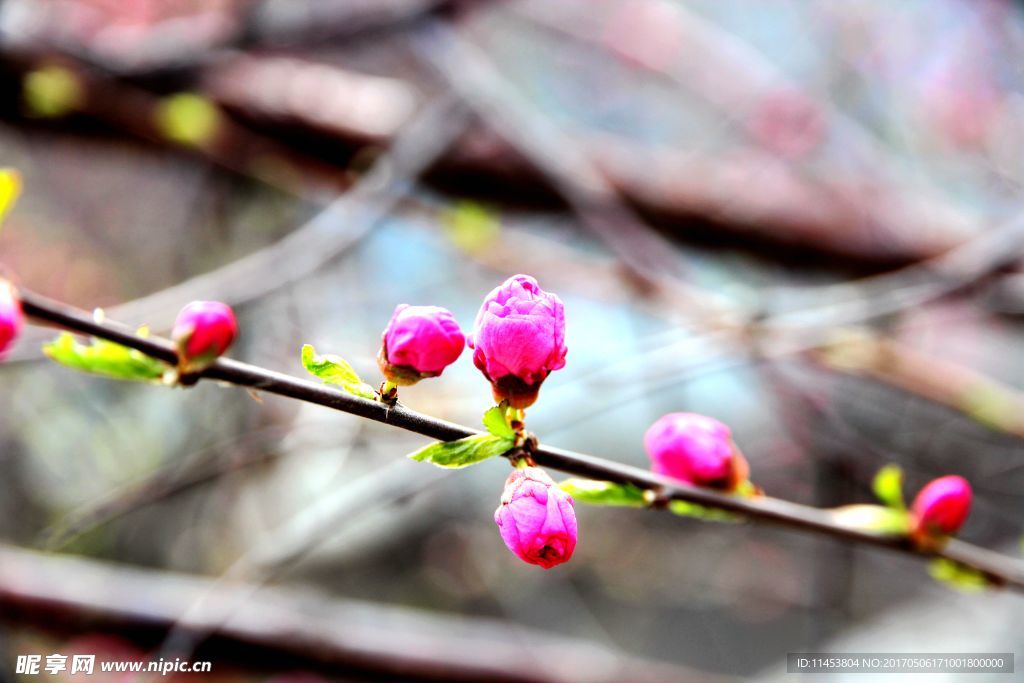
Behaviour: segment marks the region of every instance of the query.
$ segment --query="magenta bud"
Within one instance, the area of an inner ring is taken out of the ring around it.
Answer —
[[[19,335],[24,323],[24,317],[21,305],[13,287],[8,282],[0,282],[0,360],[4,357]]]
[[[712,418],[698,414],[678,412],[666,414],[650,426],[644,437],[644,446],[651,461],[654,472],[681,480],[695,485],[732,491],[749,477],[749,469],[746,461],[733,442],[730,429],[724,424]]]
[[[183,370],[194,372],[209,365],[227,350],[233,342],[237,334],[237,323],[232,309],[224,303],[213,301],[197,301],[186,305],[178,314],[172,333],[172,338],[177,346]]]
[[[402,303],[395,310],[382,336],[382,344],[378,357],[378,365],[387,380],[397,385],[409,385],[425,378],[438,376],[460,356],[465,346],[465,338],[451,311],[435,306],[412,306]]]
[[[497,401],[507,400],[511,408],[522,409],[528,407],[536,401],[541,384],[551,372],[564,367],[566,354],[564,305],[556,295],[543,291],[533,277],[516,274],[487,295],[477,316],[473,331],[467,341],[474,350],[473,362],[491,383],[494,396]]]
[[[578,533],[572,498],[555,484],[553,480],[541,469],[535,466],[514,470],[506,481],[500,504],[495,513],[495,521],[499,527],[500,534],[507,547],[523,561],[549,569],[570,559],[575,549]]]
[[[921,489],[912,504],[913,530],[912,535],[919,539],[924,539],[948,536],[957,532],[967,519],[970,510],[973,493],[970,485],[962,476],[950,475],[933,480]]]

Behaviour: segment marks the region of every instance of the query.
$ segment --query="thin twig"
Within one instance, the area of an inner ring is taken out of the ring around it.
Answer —
[[[811,331],[827,331],[837,326],[861,323],[910,309],[962,290],[997,271],[1016,262],[1021,257],[1024,234],[1024,219],[1014,216],[996,226],[988,229],[938,256],[913,263],[902,268],[855,281],[804,288],[780,288],[773,292],[773,297],[789,299],[791,308],[787,310],[772,311],[763,324],[775,331],[786,332],[804,337]]]
[[[995,583],[1024,591],[1024,562],[954,539],[938,551],[926,551],[914,546],[905,538],[842,525],[832,512],[769,497],[743,498],[691,486],[639,468],[571,451],[540,445],[532,455],[539,465],[586,478],[633,485],[646,490],[656,490],[663,499],[685,501],[736,513],[751,520],[818,534],[839,540],[884,548],[922,557],[945,557],[982,572]],[[200,377],[259,390],[331,408],[448,442],[481,432],[414,411],[400,404],[390,407],[382,403],[356,397],[330,387],[231,359],[221,358],[200,373]],[[177,364],[177,355],[171,341],[155,337],[139,338],[129,328],[106,321],[95,320],[86,312],[23,289],[19,293],[25,314],[35,320],[118,343],[168,363]]]
[[[812,356],[828,369],[863,377],[897,388],[934,403],[946,406],[995,431],[1024,438],[1024,392],[974,369],[935,355],[916,350],[905,344],[873,333],[867,329],[844,330],[836,334],[834,341],[813,352]]]
[[[612,184],[596,167],[586,152],[568,140],[557,125],[541,114],[509,84],[482,52],[463,39],[443,21],[426,21],[413,36],[413,45],[421,59],[432,66],[446,81],[449,87],[455,93],[511,145],[538,166],[551,183],[572,207],[584,226],[590,230],[618,256],[624,266],[637,281],[649,287],[654,285],[652,275],[660,273],[673,273],[680,270],[681,262],[673,257],[666,240],[645,223],[623,200]]]

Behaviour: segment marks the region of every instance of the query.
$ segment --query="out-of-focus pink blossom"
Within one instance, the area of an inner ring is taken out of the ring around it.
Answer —
[[[654,472],[700,486],[731,490],[747,479],[749,472],[746,461],[733,442],[730,429],[718,420],[698,414],[677,412],[666,414],[649,427],[644,437],[644,444]]]
[[[548,569],[571,559],[577,541],[577,527],[572,498],[557,486],[541,468],[527,467],[512,472],[508,478],[495,517],[502,538],[509,549],[524,561]]]
[[[8,283],[0,281],[0,360],[4,357],[19,335],[24,323],[24,317],[20,302],[12,286]]]
[[[177,346],[185,367],[191,371],[199,370],[208,365],[225,352],[233,342],[237,334],[237,323],[232,309],[224,303],[213,301],[197,301],[186,305],[178,314],[172,333],[172,337]]]
[[[395,310],[382,336],[382,344],[378,357],[378,364],[382,372],[389,381],[399,385],[413,384],[423,378],[437,376],[460,356],[465,346],[465,338],[451,311],[435,306],[412,306],[402,303]]]
[[[948,536],[957,532],[967,519],[970,509],[973,495],[970,484],[962,477],[955,475],[950,475],[933,480],[920,490],[912,505],[913,535],[919,538],[931,538]]]
[[[526,408],[534,403],[542,383],[552,371],[564,368],[566,355],[564,306],[557,296],[542,290],[535,279],[526,275],[515,275],[487,295],[477,316],[473,331],[467,341],[474,350],[473,361],[491,383],[496,401],[507,400],[512,408]]]

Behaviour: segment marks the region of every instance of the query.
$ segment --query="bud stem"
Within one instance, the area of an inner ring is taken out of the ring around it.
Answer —
[[[506,419],[508,423],[514,430],[518,431],[523,428],[525,421],[525,410],[509,407],[506,404]]]
[[[385,380],[382,383],[378,391],[380,401],[387,404],[392,405],[398,400],[398,385],[394,382],[390,380]]]

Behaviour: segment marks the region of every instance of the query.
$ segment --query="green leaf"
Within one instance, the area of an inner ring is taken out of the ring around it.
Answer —
[[[318,355],[312,345],[304,344],[301,351],[301,358],[303,366],[309,373],[317,377],[326,384],[339,386],[346,392],[359,397],[372,400],[376,398],[376,391],[369,385],[364,383],[349,363],[339,356],[333,355]]]
[[[645,507],[646,503],[643,490],[631,484],[619,484],[611,482],[577,478],[571,478],[559,483],[559,487],[577,501],[589,504],[612,506]]]
[[[906,510],[876,505],[859,504],[840,507],[831,511],[832,519],[839,525],[851,528],[873,531],[888,535],[897,535],[902,536],[909,533],[911,525],[910,515]]]
[[[883,467],[876,475],[873,480],[872,487],[877,498],[888,507],[898,510],[905,510],[906,508],[902,492],[903,473],[901,468],[893,463]]]
[[[23,84],[23,100],[30,115],[35,117],[52,118],[64,116],[75,110],[84,100],[84,91],[78,77],[71,70],[55,65],[51,65],[29,72],[25,77]]]
[[[4,168],[0,170],[0,220],[1,222],[19,196],[21,191],[21,178],[19,173],[12,169]]]
[[[482,421],[484,426],[490,434],[503,438],[513,440],[516,435],[515,431],[510,427],[506,419],[505,410],[500,406],[494,406],[486,411],[483,416]]]
[[[978,592],[989,588],[992,584],[985,574],[975,569],[946,558],[937,558],[928,564],[928,573],[934,579],[962,592]]]
[[[338,385],[352,383],[360,383],[361,379],[349,363],[339,356],[333,355],[318,355],[312,345],[304,344],[301,351],[301,358],[304,368],[309,372],[320,379],[325,383]]]
[[[733,495],[744,498],[748,498],[756,496],[760,494],[760,489],[748,479],[738,483],[733,493]]]
[[[505,453],[514,446],[513,440],[487,434],[485,435],[476,435],[449,442],[435,442],[408,455],[410,459],[422,462],[429,462],[440,467],[449,468],[462,468]]]
[[[159,104],[156,111],[156,126],[168,139],[184,145],[201,146],[211,142],[221,123],[220,109],[209,99],[193,93],[178,93],[164,98]]]
[[[499,215],[484,205],[470,201],[459,201],[441,215],[441,222],[447,235],[458,248],[470,253],[480,252],[491,246],[500,235],[501,223]]]
[[[744,521],[741,516],[731,512],[714,508],[707,507],[697,504],[685,501],[674,500],[669,502],[668,507],[669,511],[676,515],[696,518],[711,521],[738,523]]]
[[[44,345],[43,350],[48,357],[61,364],[78,370],[117,379],[145,381],[159,381],[169,368],[165,363],[147,356],[136,350],[106,340],[94,339],[89,346],[76,341],[72,334],[64,332],[57,339]]]

